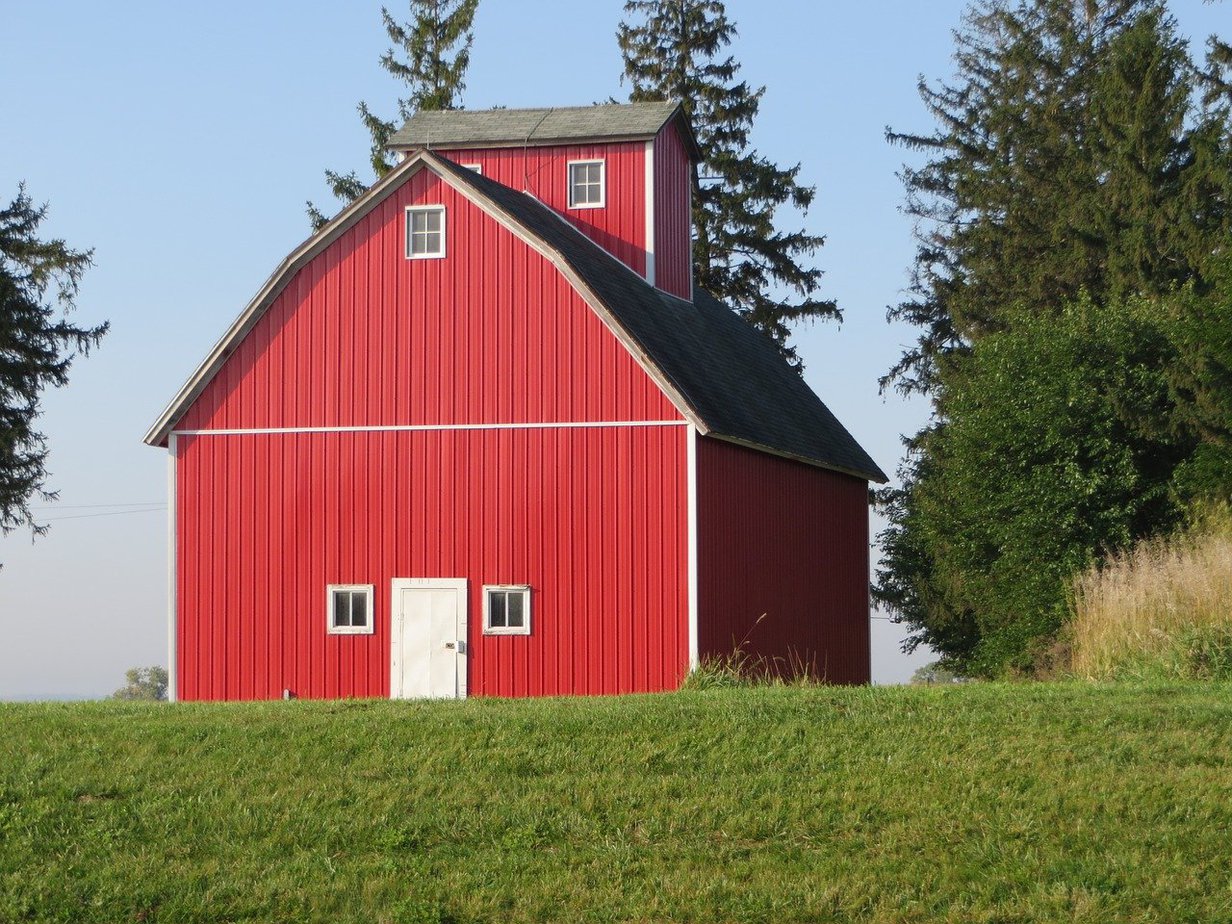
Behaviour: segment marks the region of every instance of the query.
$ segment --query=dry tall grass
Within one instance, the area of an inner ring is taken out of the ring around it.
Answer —
[[[1232,514],[1227,507],[1209,513],[1190,529],[1175,536],[1145,542],[1078,576],[1072,584],[1073,616],[1071,624],[1072,668],[1077,676],[1095,680],[1121,677],[1187,679],[1226,678],[1232,673]]]

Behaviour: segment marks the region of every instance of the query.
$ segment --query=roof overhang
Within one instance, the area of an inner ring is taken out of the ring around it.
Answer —
[[[668,126],[676,124],[691,160],[695,163],[701,163],[703,156],[696,135],[682,103],[676,102],[674,107],[654,130],[645,132],[558,136],[552,134],[477,140],[430,141],[429,143],[393,141],[387,145],[388,150],[398,152],[409,152],[426,148],[435,151],[523,148],[568,145],[590,145],[629,142],[643,142],[652,140]]]

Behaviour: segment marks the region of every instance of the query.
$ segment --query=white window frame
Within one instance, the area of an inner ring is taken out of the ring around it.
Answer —
[[[375,617],[373,605],[374,599],[374,585],[368,584],[327,584],[326,606],[327,632],[332,635],[369,635],[374,634],[374,627]],[[365,626],[340,626],[335,624],[334,595],[338,590],[353,593],[363,593],[366,597],[366,604],[367,622]]]
[[[483,635],[530,635],[532,623],[532,595],[530,585],[483,585],[482,589],[483,605]],[[493,627],[491,623],[490,604],[491,592],[521,592],[523,599],[523,625],[519,627]]]
[[[440,203],[430,205],[407,206],[405,220],[405,258],[410,259],[440,259],[446,257],[447,245],[447,219],[445,206]],[[420,213],[433,213],[439,213],[441,221],[440,238],[440,252],[412,253],[412,236],[413,214]]]
[[[478,163],[461,163],[459,166],[472,171],[480,175],[483,175],[483,171],[482,164]]]
[[[567,185],[566,194],[569,209],[591,209],[604,208],[606,204],[606,170],[605,159],[593,159],[573,160],[567,162],[566,184]],[[597,164],[599,167],[599,202],[574,203],[574,168],[578,166],[587,166]]]

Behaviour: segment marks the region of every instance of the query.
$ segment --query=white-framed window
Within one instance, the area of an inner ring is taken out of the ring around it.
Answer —
[[[410,259],[441,258],[445,256],[446,217],[444,205],[429,205],[427,206],[409,206],[406,210],[406,257]]]
[[[529,585],[484,585],[483,593],[484,634],[529,635],[531,630],[531,589]]]
[[[483,174],[482,164],[476,163],[466,163],[464,164],[460,164],[460,166],[481,175]]]
[[[586,160],[568,162],[568,207],[573,209],[594,208],[602,208],[605,204],[605,164],[603,160]]]
[[[373,625],[373,585],[339,584],[327,586],[327,625],[329,634],[372,634],[374,630]]]

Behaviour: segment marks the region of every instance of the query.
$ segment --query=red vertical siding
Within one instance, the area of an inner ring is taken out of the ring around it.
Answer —
[[[389,695],[391,579],[458,576],[470,581],[469,689],[480,696],[659,690],[679,684],[687,657],[685,429],[678,412],[550,263],[425,169],[296,274],[177,426],[177,560],[179,695],[185,699],[273,698],[286,688],[309,697]],[[484,583],[529,583],[533,594],[533,635],[483,637],[481,588]],[[331,582],[375,585],[375,634],[328,635],[325,590]],[[425,202],[447,206],[447,258],[404,260],[404,209]],[[539,423],[609,425],[553,428],[201,434],[205,431],[319,427],[477,426]]]
[[[680,419],[678,412],[553,265],[425,168],[297,274],[178,424],[177,429]],[[409,261],[403,257],[405,208],[417,204],[443,204],[447,211],[447,258]]]
[[[699,654],[703,657],[725,654],[739,648],[780,668],[803,663],[817,676],[836,683],[869,683],[869,549],[867,483],[862,480],[773,456],[712,438],[697,438],[698,584]]]
[[[614,142],[601,144],[560,146],[483,148],[436,152],[456,163],[481,166],[483,174],[516,190],[528,192],[561,214],[598,244],[641,274],[645,275],[645,142]],[[569,209],[567,192],[568,162],[576,160],[603,160],[605,164],[605,204],[603,208]]]
[[[686,666],[687,626],[684,426],[180,436],[178,491],[179,696],[185,700],[273,698],[287,687],[302,697],[388,696],[389,686],[391,584],[397,577],[463,577],[469,580],[470,689],[473,694],[507,696],[648,691],[678,687]],[[531,636],[483,636],[481,585],[530,583],[534,598]],[[374,635],[327,635],[325,587],[332,583],[375,584]]]
[[[691,202],[692,168],[677,126],[674,121],[662,129],[654,140],[655,232],[655,283],[660,289],[688,300],[692,299],[692,239]]]

